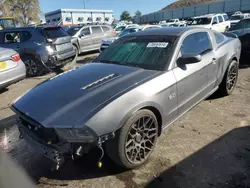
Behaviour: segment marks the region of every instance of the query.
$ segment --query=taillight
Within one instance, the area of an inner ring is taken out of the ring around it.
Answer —
[[[113,34],[117,35],[115,34],[117,34],[115,30],[113,30]]]
[[[14,54],[16,55],[12,55],[11,57],[14,62],[17,62],[22,59],[20,58],[19,54]]]

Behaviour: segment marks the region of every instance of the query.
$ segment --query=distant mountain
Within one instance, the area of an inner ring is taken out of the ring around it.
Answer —
[[[222,1],[224,0],[179,0],[175,2],[170,4],[161,10],[170,9],[180,8],[188,6],[198,5],[206,3],[217,2]]]

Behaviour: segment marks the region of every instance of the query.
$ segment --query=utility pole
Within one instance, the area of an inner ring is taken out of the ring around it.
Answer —
[[[86,8],[86,0],[83,0],[84,8],[85,10]]]

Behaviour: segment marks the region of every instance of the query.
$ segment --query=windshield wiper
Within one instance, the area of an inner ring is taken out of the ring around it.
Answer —
[[[116,61],[102,60],[96,60],[101,63],[114,64],[121,64],[121,63]]]

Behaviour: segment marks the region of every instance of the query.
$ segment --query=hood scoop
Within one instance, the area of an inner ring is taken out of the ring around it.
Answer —
[[[112,74],[110,74],[93,82],[85,86],[81,87],[81,90],[88,90],[93,89],[110,81],[114,79],[115,78],[122,76],[123,75],[118,75],[114,73]]]

